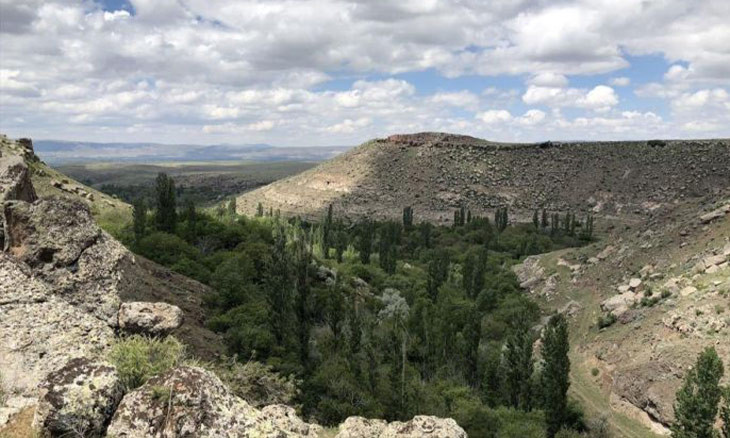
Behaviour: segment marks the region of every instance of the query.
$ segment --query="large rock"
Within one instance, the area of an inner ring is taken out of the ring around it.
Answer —
[[[10,398],[0,410],[0,425],[4,424],[9,417],[23,408],[36,402],[36,388],[49,372],[60,368],[72,357],[88,356],[93,357],[99,355],[110,345],[114,338],[114,331],[102,321],[56,297],[47,285],[31,275],[30,269],[5,253],[0,253],[0,368]]]
[[[672,364],[662,360],[658,360],[649,363],[627,368],[619,368],[614,374],[612,391],[632,404],[646,412],[653,420],[665,425],[670,425],[674,420],[673,400],[676,392],[681,384],[681,379]]]
[[[249,436],[254,437],[317,437],[321,431],[320,426],[306,424],[295,416],[292,409],[284,407],[272,407],[259,411],[231,393],[225,385],[213,374],[201,368],[185,366],[173,369],[162,375],[153,378],[140,388],[127,394],[120,404],[107,431],[108,436],[119,438],[188,437],[208,438]]]
[[[634,304],[639,300],[638,295],[632,292],[626,292],[621,294],[613,296],[605,300],[601,304],[601,308],[605,311],[613,314],[618,317],[627,311]]]
[[[426,437],[441,438],[466,438],[467,434],[453,419],[430,416],[417,416],[406,422],[397,422],[387,423],[382,420],[373,420],[360,417],[351,417],[341,424],[336,438],[422,438]]]
[[[354,438],[379,437],[387,426],[387,422],[379,419],[368,419],[358,416],[354,416],[346,419],[339,427],[339,431],[335,438]]]
[[[130,333],[138,333],[147,334],[155,336],[168,334],[173,330],[181,326],[183,319],[183,313],[179,307],[169,304],[161,302],[156,303],[140,302],[128,302],[121,305],[118,318],[119,326],[121,329]]]
[[[7,202],[4,209],[6,228],[6,248],[12,255],[32,268],[33,274],[46,282],[55,294],[71,304],[81,308],[112,326],[117,326],[117,316],[120,305],[119,288],[123,280],[119,268],[122,262],[133,257],[122,245],[98,227],[85,204],[61,198],[47,198],[31,203],[17,201]]]
[[[123,396],[123,386],[115,368],[107,363],[94,361],[87,358],[73,358],[64,367],[49,374],[40,385],[40,395],[32,426],[44,436],[52,437],[65,435],[91,437],[101,436],[104,432],[105,427]]]
[[[19,200],[31,202],[36,200],[37,196],[32,184],[28,167],[23,158],[17,155],[9,155],[5,156],[0,156],[0,202],[11,200]]]

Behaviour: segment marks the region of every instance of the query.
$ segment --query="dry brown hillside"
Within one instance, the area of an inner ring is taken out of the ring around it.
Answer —
[[[509,206],[513,212],[529,212],[538,207],[564,211],[570,209],[581,211],[591,209],[600,215],[643,215],[663,204],[716,193],[719,188],[730,186],[730,140],[685,140],[654,142],[588,142],[521,144],[494,143],[466,136],[438,133],[423,133],[408,135],[397,135],[371,141],[310,170],[245,194],[238,198],[239,213],[252,214],[260,203],[267,209],[280,209],[283,214],[320,215],[331,202],[339,215],[353,218],[365,216],[398,217],[405,206],[413,206],[417,217],[443,222],[451,221],[453,209],[465,204],[474,212],[488,212],[496,207]]]

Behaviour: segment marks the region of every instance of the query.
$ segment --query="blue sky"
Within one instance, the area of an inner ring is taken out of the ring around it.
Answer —
[[[730,2],[723,0],[564,0],[560,1],[514,0],[495,2],[445,0],[403,0],[399,2],[364,0],[183,0],[23,1],[2,0],[0,78],[0,131],[9,135],[72,140],[183,143],[269,143],[281,145],[346,145],[400,132],[448,131],[503,141],[522,141],[730,136],[730,45],[717,43],[730,40]]]

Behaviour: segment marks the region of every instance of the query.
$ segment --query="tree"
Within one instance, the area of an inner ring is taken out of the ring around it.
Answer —
[[[408,206],[403,209],[403,226],[406,231],[408,231],[412,228],[413,224],[413,210],[411,206]]]
[[[527,314],[520,314],[513,323],[512,332],[507,339],[504,349],[504,381],[507,400],[512,407],[527,411],[532,410],[532,376],[534,368],[532,353],[533,337],[530,332]]]
[[[330,203],[322,228],[322,247],[323,253],[325,258],[329,258],[329,251],[333,246],[334,241],[333,220],[333,207]]]
[[[569,377],[570,361],[568,357],[569,347],[567,322],[563,314],[556,314],[551,317],[542,335],[542,353],[544,364],[541,377],[542,383],[544,408],[546,415],[547,431],[548,437],[553,437],[566,424],[568,408],[567,401],[567,392],[570,385]]]
[[[195,205],[192,199],[188,198],[185,202],[185,206],[183,216],[185,223],[184,238],[189,242],[194,243],[197,237],[197,228],[198,216]]]
[[[421,244],[423,247],[428,249],[431,248],[431,224],[427,222],[422,222],[419,226],[421,240]]]
[[[156,219],[157,228],[161,231],[170,233],[174,233],[177,220],[175,184],[173,180],[164,173],[159,173],[156,180],[156,200],[157,204]]]
[[[539,224],[538,210],[534,210],[533,215],[532,222],[533,220],[533,225],[536,230],[540,229],[539,228],[540,222]]]
[[[263,217],[264,215],[264,208],[262,203],[260,201],[257,205],[257,208],[255,216],[258,217]]]
[[[373,232],[374,228],[371,222],[367,220],[360,224],[359,229],[358,238],[356,241],[356,249],[359,254],[360,260],[362,264],[369,264],[372,248]]]
[[[723,391],[723,403],[720,409],[720,417],[723,423],[721,430],[723,438],[730,438],[730,386],[726,386]]]
[[[673,438],[714,438],[713,426],[718,412],[718,407],[722,394],[722,390],[719,383],[724,371],[722,362],[718,356],[714,347],[707,347],[699,356],[695,365],[686,375],[682,386],[678,392],[674,408],[676,420],[671,429]]]
[[[271,317],[270,322],[277,345],[286,348],[288,331],[288,327],[294,320],[292,309],[294,282],[290,269],[291,263],[289,255],[286,249],[286,236],[282,228],[276,234],[269,262],[267,266],[267,276],[265,280],[268,301],[271,309]]]
[[[589,240],[592,238],[594,225],[594,219],[592,214],[588,214],[584,222],[584,226],[581,233],[581,238],[585,240]]]
[[[546,209],[543,209],[542,212],[541,223],[541,227],[542,229],[546,229],[548,226],[548,214]]]
[[[498,208],[495,212],[495,219],[494,221],[498,231],[501,232],[506,228],[509,222],[508,213],[508,207]]]
[[[231,216],[235,216],[236,214],[236,198],[234,197],[232,197],[229,201],[227,206],[228,212]]]
[[[146,230],[147,208],[145,201],[141,197],[133,203],[133,229],[135,237],[135,241],[138,242],[145,234]]]
[[[448,279],[448,275],[450,262],[448,252],[441,250],[432,256],[428,264],[427,291],[433,301],[436,301],[439,287]]]

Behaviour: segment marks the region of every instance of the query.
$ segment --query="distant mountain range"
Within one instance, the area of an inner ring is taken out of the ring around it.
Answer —
[[[351,146],[280,147],[267,144],[252,144],[232,145],[228,144],[208,145],[143,143],[100,143],[76,141],[42,140],[34,140],[35,153],[50,164],[74,163],[100,161],[146,162],[193,161],[299,161],[323,161],[334,157],[351,148]]]

